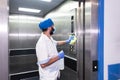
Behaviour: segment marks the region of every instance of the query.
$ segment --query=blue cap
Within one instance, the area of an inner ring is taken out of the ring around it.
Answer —
[[[53,25],[54,25],[53,21],[49,18],[50,19],[47,19],[39,23],[39,28],[42,29],[46,29],[52,26]]]

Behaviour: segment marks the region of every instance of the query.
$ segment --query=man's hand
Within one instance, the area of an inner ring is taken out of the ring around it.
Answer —
[[[74,37],[75,36],[71,35],[70,34],[69,39],[65,40],[67,41],[65,42],[69,44],[71,41],[72,39],[73,41]]]
[[[65,58],[64,57],[64,51],[63,50],[59,52],[58,55],[59,59]]]
[[[77,40],[76,36],[74,36],[74,37],[70,42],[70,43],[68,44],[73,45],[75,44]]]

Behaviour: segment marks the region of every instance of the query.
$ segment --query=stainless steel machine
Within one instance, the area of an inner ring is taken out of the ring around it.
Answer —
[[[52,37],[56,40],[64,40],[68,39],[69,35],[69,34],[73,34],[77,37],[77,41],[75,45],[71,45],[67,44],[63,46],[58,46],[58,51],[63,50],[64,50],[65,54],[65,69],[61,71],[61,80],[97,80],[98,76],[98,71],[97,44],[99,30],[98,27],[98,14],[97,9],[98,5],[97,0],[87,0],[84,2],[80,2],[80,7],[73,9],[63,14],[65,14],[66,15],[59,16],[53,15],[55,16],[50,16],[53,20],[55,24],[56,29],[56,33]],[[38,22],[36,23],[28,23],[28,21],[24,20],[26,21],[21,22],[21,20],[19,19],[14,20],[10,19],[11,21],[9,24],[9,41],[10,49],[9,47],[10,71],[10,79],[13,80],[27,80],[29,76],[30,77],[38,76],[38,72],[36,62],[35,49],[35,45],[41,33],[37,26]]]

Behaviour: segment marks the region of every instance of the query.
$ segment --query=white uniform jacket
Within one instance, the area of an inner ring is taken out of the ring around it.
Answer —
[[[42,64],[48,62],[48,61],[50,58],[55,56],[58,55],[58,52],[56,48],[57,42],[58,41],[53,40],[52,36],[50,39],[46,36],[46,35],[42,33],[41,36],[38,41],[36,45],[36,52],[39,68],[39,70],[40,80],[56,80],[59,74],[59,65],[58,67],[59,62],[58,61],[44,68],[41,68],[40,64]]]

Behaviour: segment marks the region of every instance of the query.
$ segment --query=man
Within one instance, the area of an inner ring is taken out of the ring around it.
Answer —
[[[38,41],[36,45],[36,53],[38,62],[39,70],[40,80],[58,80],[60,74],[59,71],[59,65],[58,67],[59,61],[60,59],[64,58],[64,51],[60,51],[58,54],[57,50],[56,45],[62,45],[67,43],[71,43],[69,42],[75,37],[71,36],[70,36],[68,40],[62,41],[55,41],[52,37],[53,33],[54,35],[55,29],[54,24],[52,20],[50,18],[48,19],[47,19],[39,23],[39,27],[42,31],[41,36]]]

